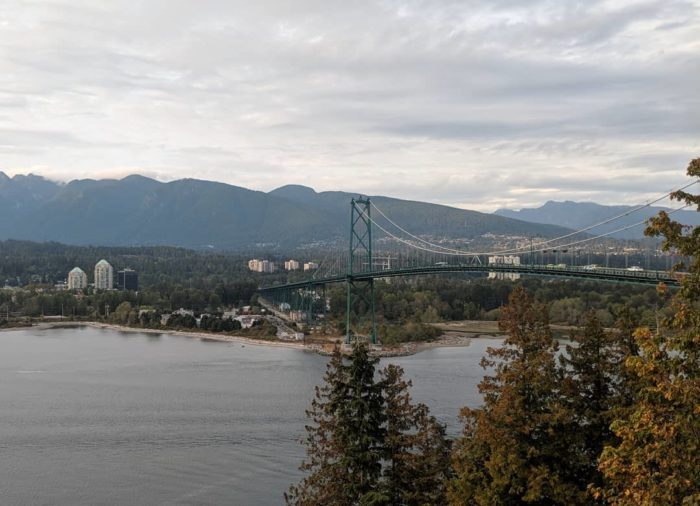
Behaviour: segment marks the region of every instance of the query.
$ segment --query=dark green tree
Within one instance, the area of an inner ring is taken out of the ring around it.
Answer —
[[[384,437],[381,384],[375,380],[375,366],[378,360],[369,356],[368,347],[365,343],[357,342],[348,362],[337,349],[327,367],[323,385],[316,388],[316,395],[307,414],[312,423],[306,427],[307,432],[306,443],[307,457],[300,468],[308,474],[299,485],[291,487],[285,497],[287,504],[304,505],[358,505],[363,497],[376,491],[381,474],[382,443]]]
[[[614,441],[615,437],[610,428],[614,411],[620,401],[620,397],[618,389],[620,369],[617,355],[618,349],[615,345],[615,334],[606,332],[594,312],[588,312],[584,327],[572,336],[572,344],[566,346],[566,352],[559,357],[562,367],[562,393],[564,400],[572,415],[571,425],[566,433],[570,439],[573,456],[569,464],[578,480],[580,489],[585,490],[590,486],[601,486],[603,477],[598,469],[598,460],[604,446]]]
[[[410,382],[404,380],[402,368],[390,365],[375,376],[377,359],[370,357],[367,343],[358,342],[354,345],[352,355],[346,359],[336,350],[328,365],[323,385],[316,388],[316,395],[307,414],[312,423],[306,427],[307,435],[305,440],[307,457],[300,468],[308,474],[299,485],[291,486],[285,497],[287,504],[302,505],[372,505],[417,506],[445,504],[446,482],[450,471],[449,446],[443,429],[424,404],[413,404],[409,394]]]

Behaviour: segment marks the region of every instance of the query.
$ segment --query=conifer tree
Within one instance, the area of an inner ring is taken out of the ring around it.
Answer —
[[[323,385],[316,388],[316,395],[307,414],[313,424],[306,426],[307,434],[306,442],[307,456],[300,469],[309,473],[298,486],[291,486],[285,497],[287,504],[304,505],[353,505],[361,503],[363,496],[375,490],[381,475],[382,444],[384,435],[381,385],[375,379],[375,366],[379,359],[369,357],[367,343],[356,342],[348,363],[339,350],[335,351],[327,367]]]
[[[619,401],[619,394],[617,390],[619,369],[613,334],[605,331],[594,312],[587,315],[584,327],[572,336],[572,344],[566,346],[566,352],[559,357],[562,365],[562,394],[572,415],[570,428],[567,432],[575,453],[569,464],[579,481],[579,486],[583,491],[590,486],[598,486],[602,484],[602,478],[598,468],[598,460],[604,446],[613,442],[614,436],[609,427],[613,415],[613,411]]]
[[[426,405],[412,403],[409,392],[411,384],[403,378],[403,371],[400,367],[389,365],[375,378],[376,358],[370,358],[366,343],[357,342],[349,359],[344,357],[337,350],[329,363],[322,386],[316,388],[316,396],[307,414],[311,421],[307,428],[306,446],[307,457],[300,468],[308,474],[299,485],[291,486],[285,498],[288,505],[306,505],[419,506],[445,504],[446,483],[450,468],[448,443],[442,426],[430,414]]]
[[[647,328],[639,329],[636,334],[641,355],[627,359],[626,368],[638,378],[639,388],[634,405],[613,422],[612,428],[620,440],[619,444],[606,447],[600,460],[600,468],[607,480],[607,486],[597,492],[615,506],[675,504],[690,505],[700,504],[700,305],[700,226],[688,231],[679,223],[672,221],[667,213],[662,211],[658,217],[652,218],[646,232],[652,236],[664,236],[663,250],[672,250],[692,258],[687,276],[682,279],[681,287],[673,301],[674,314],[666,323],[666,329],[653,331]],[[700,211],[700,196],[681,191],[671,195],[674,199],[683,201]],[[700,177],[700,158],[691,161],[686,174],[694,178]]]
[[[375,367],[380,359],[370,357],[367,343],[359,340],[353,347],[353,351],[348,365],[347,388],[348,398],[345,404],[337,406],[339,416],[341,440],[344,450],[340,460],[350,477],[343,485],[346,496],[354,498],[360,498],[369,492],[376,489],[382,471],[381,460],[385,429],[384,428],[385,415],[383,409],[382,385],[375,378]]]
[[[306,428],[307,436],[305,440],[307,457],[299,468],[309,474],[297,485],[291,486],[285,497],[286,503],[292,505],[304,505],[308,506],[325,504],[343,506],[351,506],[354,498],[343,496],[343,482],[348,479],[347,472],[341,461],[344,450],[341,435],[340,419],[338,415],[340,406],[348,402],[348,372],[339,350],[336,350],[328,363],[323,384],[315,387],[315,397],[306,413],[311,422]]]
[[[449,496],[450,503],[456,505],[513,505],[518,504],[565,505],[586,504],[589,500],[571,470],[572,449],[565,429],[570,428],[571,412],[561,401],[559,378],[555,356],[558,346],[550,331],[546,308],[534,303],[523,287],[516,287],[510,297],[508,305],[502,309],[499,327],[508,334],[501,348],[489,348],[481,364],[484,368],[493,370],[493,376],[486,376],[478,387],[484,398],[484,407],[477,409],[463,408],[462,415],[465,425],[463,437],[457,442],[453,457],[456,477],[450,485]]]
[[[614,331],[610,336],[615,373],[615,388],[617,396],[613,408],[613,418],[620,416],[622,412],[632,406],[635,400],[639,387],[636,375],[625,366],[627,359],[639,356],[639,347],[634,336],[636,329],[641,325],[638,317],[629,306],[624,306],[617,317]]]
[[[386,419],[386,435],[384,445],[384,457],[385,463],[383,488],[389,504],[411,506],[446,504],[446,486],[450,471],[450,448],[445,436],[444,427],[430,414],[427,406],[423,404],[413,404],[409,392],[412,383],[403,379],[403,368],[389,364],[381,373],[384,392]]]

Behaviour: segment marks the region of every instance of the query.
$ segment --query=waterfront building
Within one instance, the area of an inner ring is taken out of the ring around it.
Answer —
[[[131,269],[125,269],[117,272],[117,289],[123,291],[125,290],[138,291],[138,273]]]
[[[95,289],[105,290],[109,290],[113,289],[114,283],[114,273],[113,268],[106,260],[102,259],[95,266],[94,272],[95,274]]]
[[[88,280],[87,275],[83,270],[78,267],[76,267],[69,272],[68,277],[67,283],[69,289],[82,289],[87,288],[88,284]]]

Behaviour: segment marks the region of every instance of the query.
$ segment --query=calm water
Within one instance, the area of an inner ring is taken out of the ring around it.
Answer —
[[[4,505],[108,505],[121,504],[148,505],[281,504],[283,491],[299,478],[298,466],[304,451],[297,441],[304,433],[304,412],[325,369],[327,358],[301,351],[224,343],[204,342],[184,337],[116,332],[87,328],[44,331],[0,332],[0,503]],[[457,416],[460,406],[479,404],[476,386],[482,375],[478,363],[490,341],[475,340],[470,347],[437,349],[391,361],[402,365],[414,383],[413,398],[428,404],[453,435],[459,431]]]

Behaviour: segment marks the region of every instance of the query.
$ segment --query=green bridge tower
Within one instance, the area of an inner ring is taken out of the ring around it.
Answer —
[[[370,316],[369,338],[372,344],[377,343],[376,328],[374,277],[366,280],[356,280],[354,274],[373,271],[371,206],[369,197],[363,198],[351,199],[351,210],[349,255],[346,274],[347,296],[346,319],[346,343],[349,345],[354,335],[352,327],[352,310],[356,299],[361,304],[360,309],[364,309]],[[363,322],[358,321],[357,327]]]

